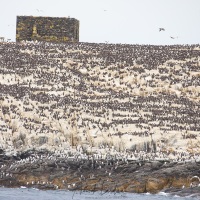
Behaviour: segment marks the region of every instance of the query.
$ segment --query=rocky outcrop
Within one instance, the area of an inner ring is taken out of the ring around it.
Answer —
[[[83,153],[93,153],[97,150],[103,155],[127,150],[133,151],[158,152],[168,152],[168,155],[159,154],[152,156],[143,153],[139,159],[152,160],[156,157],[162,159],[168,158],[176,160],[178,156],[183,162],[193,155],[200,156],[200,120],[199,116],[200,100],[199,94],[200,86],[200,51],[199,45],[161,46],[82,43],[68,43],[26,42],[24,43],[0,43],[0,148],[6,150],[8,154],[14,154],[19,151],[23,152],[32,148],[61,152],[77,148]],[[45,24],[44,18],[22,17],[25,21],[33,19]],[[33,31],[33,23],[30,27],[31,35]],[[35,34],[40,27],[35,27]]]
[[[109,191],[116,192],[125,192],[144,193],[148,192],[152,193],[156,193],[163,191],[172,193],[184,191],[192,191],[198,189],[190,189],[198,186],[197,182],[199,181],[200,171],[199,172],[200,163],[196,162],[184,163],[168,163],[161,161],[154,162],[140,161],[130,161],[126,162],[122,161],[113,161],[108,164],[108,160],[81,160],[61,158],[56,158],[48,159],[43,153],[43,158],[33,160],[23,154],[17,157],[1,157],[0,161],[2,165],[0,172],[0,185],[8,187],[21,187],[19,186],[33,187],[43,189],[60,189],[77,190],[100,191],[105,192]],[[20,160],[19,159],[22,155],[27,158]]]
[[[199,178],[200,134],[200,123],[199,113],[200,103],[199,88],[200,64],[199,60],[200,54],[199,45],[173,46],[132,45],[77,43],[57,44],[42,42],[28,42],[23,43],[0,43],[0,149],[0,184],[9,187],[17,187],[22,186],[46,189],[60,189],[100,191],[119,191],[143,193],[147,192],[156,193],[160,191],[187,188],[196,188],[199,184]],[[34,35],[39,29],[35,26]]]

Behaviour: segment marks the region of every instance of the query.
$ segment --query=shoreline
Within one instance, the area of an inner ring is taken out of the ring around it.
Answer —
[[[44,190],[53,190],[60,189],[76,191],[77,190],[87,191],[118,192],[141,193],[147,193],[156,194],[160,192],[163,192],[175,195],[186,196],[190,194],[200,195],[200,169],[199,171],[200,162],[177,162],[155,161],[134,161],[106,159],[69,159],[57,157],[58,158],[53,157],[50,159],[44,155],[37,155],[38,159],[29,156],[24,159],[19,159],[19,157],[1,157],[0,162],[1,162],[0,173],[0,186],[15,188],[17,187],[36,188]]]
[[[101,195],[99,196],[103,196],[107,194],[110,195],[110,194],[117,195],[117,194],[122,196],[134,194],[132,195],[139,195],[152,196],[169,197],[173,198],[174,197],[187,198],[198,199],[200,198],[200,194],[199,189],[195,188],[190,188],[188,189],[174,189],[169,192],[170,191],[161,191],[157,193],[148,193],[150,192],[144,193],[137,193],[123,192],[119,192],[101,191],[96,191],[78,190],[71,190],[61,189],[57,189],[58,192],[73,192],[72,197],[77,194],[92,193],[93,196],[95,193]],[[29,191],[33,190],[40,191],[55,191],[53,190],[42,189],[31,187],[24,187],[26,186],[12,188],[10,187],[6,187],[2,186],[4,187],[0,187],[0,189],[19,189],[22,191],[28,190]]]

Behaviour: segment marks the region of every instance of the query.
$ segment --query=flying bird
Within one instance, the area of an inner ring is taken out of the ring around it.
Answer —
[[[159,33],[161,31],[165,31],[165,29],[163,28],[159,28]]]
[[[38,13],[39,12],[43,12],[43,10],[36,9]]]
[[[170,36],[171,39],[178,39],[178,35],[177,37]]]

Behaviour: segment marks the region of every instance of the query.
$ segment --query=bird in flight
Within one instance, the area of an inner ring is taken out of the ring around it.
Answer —
[[[38,13],[39,12],[43,12],[43,10],[36,9]]]
[[[159,28],[159,33],[161,31],[165,31],[165,29],[163,28]]]
[[[171,39],[178,39],[178,35],[177,37],[170,36]]]

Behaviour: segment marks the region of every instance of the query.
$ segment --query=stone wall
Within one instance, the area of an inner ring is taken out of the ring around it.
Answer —
[[[16,41],[19,42],[25,40],[30,41],[34,40],[41,41],[62,42],[78,42],[79,40],[79,22],[77,19],[73,18],[69,18],[63,17],[64,18],[52,17],[45,17],[23,16],[17,16],[16,38]]]

